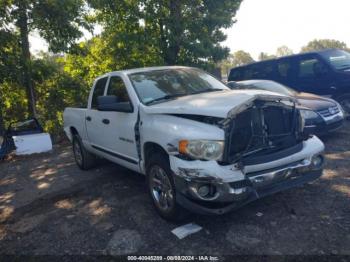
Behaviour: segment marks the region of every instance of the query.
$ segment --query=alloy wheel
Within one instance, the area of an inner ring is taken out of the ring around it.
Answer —
[[[174,194],[172,186],[170,181],[164,169],[159,166],[156,165],[151,168],[150,173],[150,188],[153,200],[154,200],[158,208],[166,212],[170,211],[174,206]]]

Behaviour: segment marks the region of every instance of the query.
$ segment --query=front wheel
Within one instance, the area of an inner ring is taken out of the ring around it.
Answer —
[[[153,203],[153,204],[160,216],[167,220],[176,221],[183,219],[186,213],[184,209],[179,206],[176,201],[176,190],[174,182],[170,168],[169,161],[168,157],[163,154],[157,154],[152,155],[147,168],[147,181],[148,191]]]

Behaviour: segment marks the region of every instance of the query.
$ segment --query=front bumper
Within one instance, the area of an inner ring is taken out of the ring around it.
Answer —
[[[322,175],[322,170],[314,170],[295,176],[291,177],[287,179],[270,185],[265,187],[257,188],[253,186],[249,186],[236,190],[235,197],[237,199],[231,202],[223,203],[219,203],[199,201],[190,198],[181,193],[176,196],[178,203],[185,208],[193,212],[200,214],[213,214],[220,215],[239,208],[253,201],[275,193],[299,186],[317,179]]]
[[[179,204],[190,211],[202,214],[223,214],[243,206],[250,202],[268,195],[304,184],[318,178],[322,175],[323,165],[323,157],[321,153],[324,148],[322,142],[310,149],[310,142],[318,143],[318,139],[315,137],[306,142],[302,151],[291,156],[264,164],[244,167],[244,171],[240,173],[234,166],[229,168],[214,165],[211,167],[209,161],[204,162],[202,169],[190,169],[191,163],[187,167],[177,169],[181,171],[174,172],[174,180],[177,191],[176,198]],[[201,186],[206,186],[215,190],[205,191],[210,193],[204,197],[200,193]],[[219,177],[210,176],[204,174],[219,172],[220,168],[224,175]],[[196,171],[204,175],[194,176],[192,173]],[[231,171],[231,179],[226,175]],[[288,163],[285,162],[286,158],[290,160]]]
[[[343,126],[344,122],[344,116],[342,112],[337,113],[339,114],[326,118],[320,118],[320,121],[316,122],[311,125],[306,125],[304,129],[304,132],[309,135],[314,134],[318,136],[326,135],[327,134],[335,131],[339,129]]]

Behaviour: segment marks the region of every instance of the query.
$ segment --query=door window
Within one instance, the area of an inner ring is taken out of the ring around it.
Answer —
[[[230,71],[229,80],[230,81],[241,81],[242,79],[242,69],[240,68],[236,68],[238,69],[233,69]]]
[[[321,75],[325,75],[328,71],[327,67],[325,66],[323,62],[316,58],[305,58],[300,60],[298,65],[299,69],[298,72],[298,77],[301,78],[318,78],[323,76]]]
[[[113,95],[117,97],[118,98],[118,102],[130,102],[126,87],[123,80],[119,77],[117,76],[113,76],[110,78],[109,87],[108,85],[107,95]]]
[[[286,60],[284,61],[279,61],[277,67],[278,74],[280,78],[289,78],[291,76],[292,72],[292,66],[290,61]]]
[[[106,85],[107,79],[107,77],[99,79],[96,83],[95,86],[93,93],[91,105],[91,109],[97,109],[97,98],[104,95],[104,90]]]

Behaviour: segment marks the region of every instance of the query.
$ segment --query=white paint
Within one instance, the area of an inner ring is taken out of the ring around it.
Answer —
[[[51,150],[52,150],[52,142],[49,134],[45,133],[42,133],[38,134],[25,135],[17,136],[13,136],[13,138],[16,148],[16,152],[15,150],[16,155],[27,155],[36,153],[40,153],[47,152]]]
[[[199,232],[202,228],[202,227],[194,223],[190,223],[176,228],[171,231],[174,234],[180,239],[182,239],[191,234],[193,234]]]

